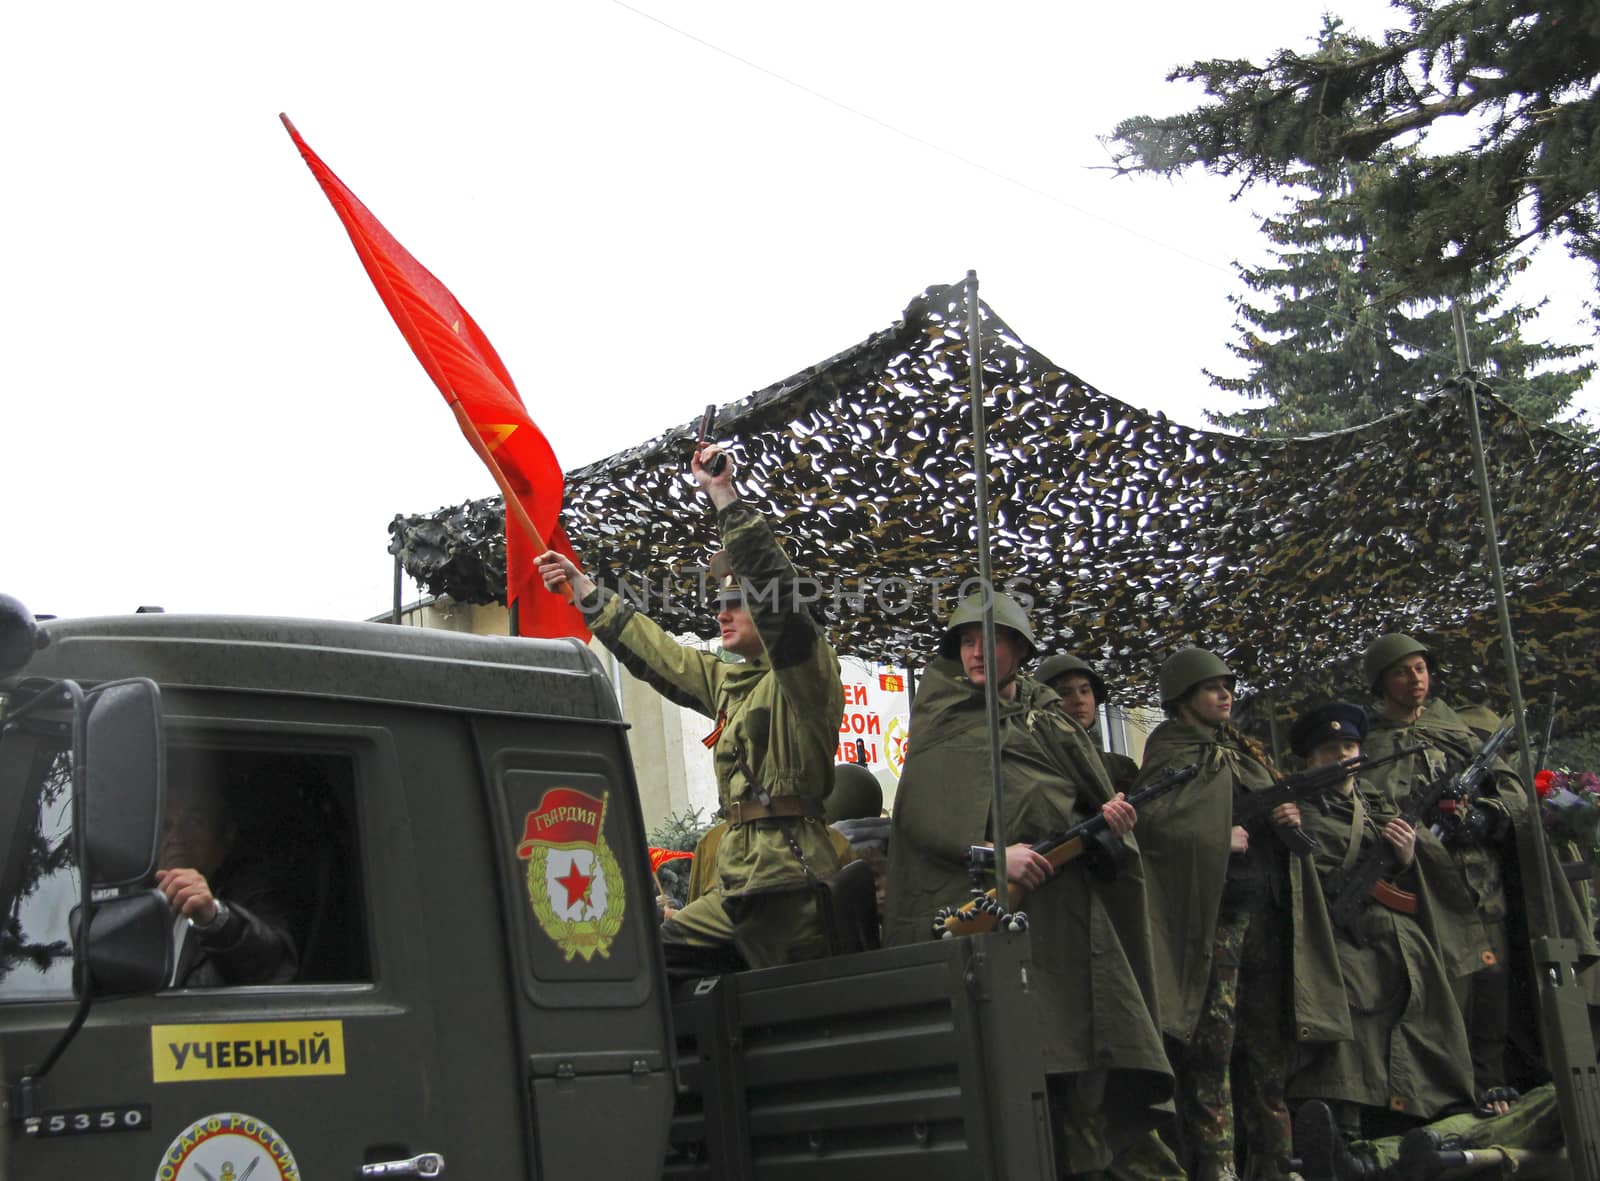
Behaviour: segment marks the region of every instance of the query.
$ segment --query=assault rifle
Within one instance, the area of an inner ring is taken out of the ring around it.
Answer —
[[[1003,919],[1011,930],[1026,929],[1026,915],[1016,911],[1026,893],[1020,885],[1007,881],[1007,908],[999,905],[997,887],[982,893],[975,889],[975,897],[959,907],[941,907],[934,917],[933,934],[944,938],[993,932]],[[1045,857],[1055,869],[1087,855],[1099,874],[1113,875],[1121,847],[1120,839],[1111,833],[1102,813],[1098,813],[1064,830],[1049,835],[1032,846],[1033,851]],[[1190,764],[1167,771],[1125,802],[1137,809],[1185,784],[1200,772],[1200,764]],[[994,848],[975,845],[969,848],[970,865],[975,876],[996,863]]]
[[[1321,794],[1335,787],[1350,775],[1420,752],[1422,747],[1400,749],[1379,759],[1361,754],[1331,764],[1298,772],[1283,779],[1272,787],[1258,791],[1238,791],[1235,796],[1232,818],[1232,825],[1248,828],[1269,816],[1279,805],[1297,803]],[[1292,826],[1274,826],[1274,830],[1291,852],[1302,856],[1315,850],[1318,844],[1303,829]]]
[[[1380,839],[1353,864],[1334,873],[1328,880],[1324,889],[1331,921],[1358,946],[1364,946],[1365,941],[1360,922],[1368,896],[1383,896],[1387,880],[1399,865],[1399,853],[1388,841]],[[1492,771],[1492,763],[1513,732],[1513,724],[1508,722],[1499,729],[1460,771],[1448,771],[1407,796],[1398,817],[1417,829],[1423,817],[1448,795],[1465,802],[1475,795]]]

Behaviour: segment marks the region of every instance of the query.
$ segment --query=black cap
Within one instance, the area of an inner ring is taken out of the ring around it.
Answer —
[[[1361,707],[1345,702],[1331,702],[1317,707],[1302,715],[1293,725],[1290,735],[1291,746],[1296,755],[1305,759],[1319,746],[1332,740],[1348,740],[1360,743],[1367,733],[1367,720],[1365,712]]]

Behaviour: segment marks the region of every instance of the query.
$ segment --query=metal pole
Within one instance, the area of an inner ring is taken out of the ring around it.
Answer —
[[[994,843],[996,895],[1000,900],[1006,898],[1006,832],[1004,814],[1003,774],[999,719],[999,688],[996,677],[994,598],[989,542],[986,436],[981,348],[981,319],[978,298],[978,280],[975,270],[968,270],[965,288],[973,444],[978,559],[983,608],[981,625],[985,680],[985,701],[990,753],[990,768],[993,796],[991,808],[991,835]]]
[[[1522,879],[1535,878],[1543,911],[1543,930],[1528,916],[1529,943],[1538,996],[1546,1063],[1556,1087],[1563,1133],[1573,1181],[1600,1181],[1600,1080],[1584,990],[1578,976],[1579,941],[1561,937],[1557,923],[1547,841],[1532,775],[1533,751],[1528,731],[1500,556],[1478,406],[1478,384],[1471,367],[1464,315],[1458,303],[1451,308],[1460,370],[1458,384],[1464,400],[1480,496],[1487,556],[1497,605],[1511,703],[1524,769],[1519,775],[1530,809],[1526,840],[1518,840],[1526,868]]]
[[[1464,315],[1458,303],[1451,307],[1461,377],[1459,381],[1467,417],[1480,498],[1485,538],[1485,546],[1498,612],[1508,688],[1519,745],[1524,754],[1522,762],[1526,768],[1534,753],[1529,734],[1499,550],[1492,495],[1487,468],[1477,401],[1478,386],[1471,365]],[[1548,923],[1554,921],[1554,896],[1547,872],[1533,874],[1539,883],[1541,900]],[[1531,770],[1524,770],[1519,777],[1533,817],[1538,818],[1540,803],[1532,782]],[[1545,836],[1541,822],[1530,826],[1536,833],[1536,843],[1542,858],[1545,848]]]
[[[402,624],[403,609],[402,588],[403,568],[400,554],[396,552],[394,560],[392,624],[398,625]]]

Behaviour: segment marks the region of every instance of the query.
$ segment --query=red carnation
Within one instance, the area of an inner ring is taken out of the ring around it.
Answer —
[[[1541,798],[1548,796],[1554,787],[1555,774],[1551,770],[1543,769],[1535,773],[1534,782],[1537,794]]]

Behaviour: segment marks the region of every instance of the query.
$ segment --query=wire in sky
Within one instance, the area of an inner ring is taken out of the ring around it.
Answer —
[[[740,55],[621,0],[611,0],[617,5],[666,29],[788,86],[907,140],[952,159],[966,166],[1095,221],[1209,268],[1224,271],[1228,268],[1176,245],[1077,205],[1054,193],[908,130]]]
[[[734,52],[622,0],[611,0],[614,4],[675,34],[770,78],[898,136],[1021,190],[1207,268],[1232,274],[1234,268],[1196,254],[1174,244],[1072,203],[1059,195],[851,105],[826,93]],[[1337,310],[1312,302],[1310,306],[1323,313],[1330,322],[1342,322],[1351,327],[1357,324],[1355,319]],[[1527,382],[1502,379],[1499,386],[1504,390],[1532,388]],[[1450,361],[1455,359],[1444,350],[1421,350],[1420,355]],[[1378,306],[1369,299],[1367,307]]]

